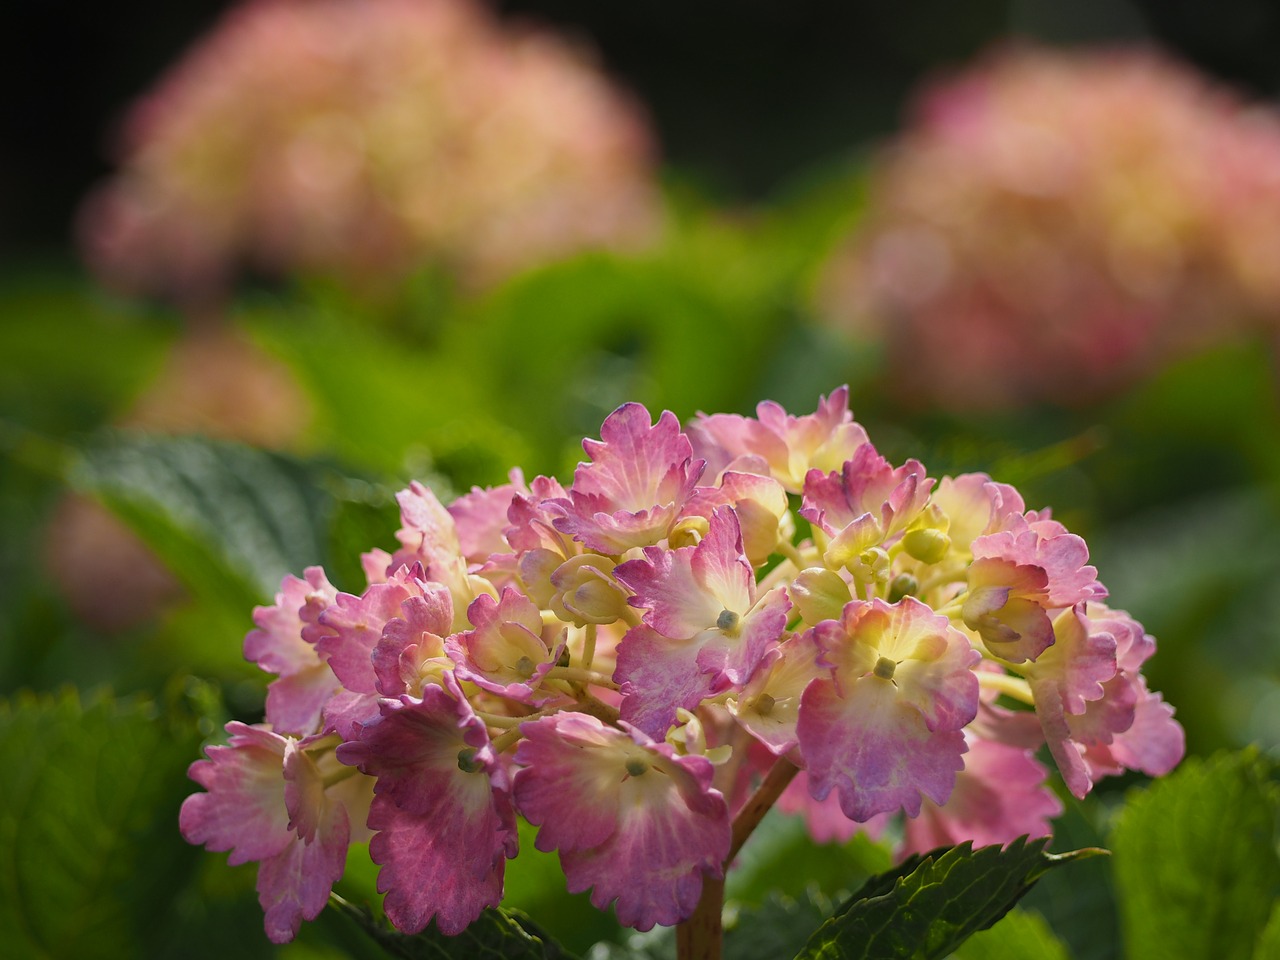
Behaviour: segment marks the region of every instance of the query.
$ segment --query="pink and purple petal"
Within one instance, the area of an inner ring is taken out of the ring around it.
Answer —
[[[704,877],[720,877],[730,844],[730,824],[725,800],[711,787],[712,765],[702,756],[677,756],[669,745],[658,743],[633,728],[614,729],[584,714],[559,714],[522,725],[526,738],[519,746],[513,790],[520,813],[540,828],[537,845],[542,850],[558,849],[571,893],[592,889],[591,902],[603,909],[613,902],[620,923],[642,930],[678,923],[692,913],[700,898]]]
[[[579,463],[567,498],[550,501],[547,506],[556,510],[555,529],[604,554],[617,555],[630,548],[654,544],[665,538],[681,509],[692,494],[705,463],[692,460],[692,449],[674,414],[667,410],[652,424],[648,412],[641,404],[629,403],[615,410],[603,423],[600,441],[584,440],[583,445],[591,463]]]
[[[290,942],[296,935],[303,920],[314,920],[326,906],[332,887],[344,872],[348,848],[349,828],[346,810],[339,804],[328,804],[322,814],[315,838],[309,841],[296,837],[284,850],[260,864],[256,884],[260,904],[264,912],[264,927],[269,939],[278,944]]]
[[[693,710],[703,699],[714,694],[713,678],[700,669],[698,659],[701,648],[696,638],[689,640],[673,640],[642,624],[629,630],[617,647],[617,665],[612,679],[619,683],[622,697],[620,709],[621,717],[655,739],[662,739],[671,725],[675,723],[678,708]]]
[[[900,700],[891,682],[871,675],[858,680],[840,692],[833,681],[821,679],[813,681],[802,696],[797,733],[815,799],[823,800],[833,788],[839,793],[841,806],[847,816],[862,823],[877,814],[903,809],[911,817],[919,814],[922,795],[940,804],[945,803],[953,787],[956,773],[963,768],[964,736],[958,729],[930,732],[921,713]]]
[[[284,757],[289,740],[264,728],[233,721],[225,727],[230,735],[229,745],[207,747],[208,759],[195,761],[189,769],[189,776],[207,791],[189,796],[182,805],[179,818],[180,831],[187,842],[204,846],[213,851],[229,851],[228,863],[232,865],[268,859],[283,851],[293,839],[285,798]]]

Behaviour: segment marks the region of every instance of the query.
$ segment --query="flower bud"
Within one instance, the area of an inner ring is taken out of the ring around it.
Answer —
[[[811,567],[801,572],[788,587],[790,597],[806,623],[814,624],[827,620],[838,619],[845,605],[851,601],[852,596],[848,585],[840,575],[834,571],[820,567]]]
[[[915,595],[919,587],[917,579],[909,573],[901,573],[893,578],[889,585],[888,597],[889,603],[896,603],[905,597]]]
[[[936,504],[930,504],[903,537],[903,547],[910,556],[926,564],[938,563],[945,558],[951,547],[951,539],[948,533],[950,524],[949,519]]]
[[[911,530],[904,535],[903,546],[908,554],[921,562],[929,564],[937,563],[946,557],[951,545],[951,539],[948,534],[935,528],[924,527]]]
[[[589,623],[602,624],[613,623],[622,617],[626,608],[627,595],[612,577],[613,561],[600,555],[582,554],[571,558],[560,565],[549,578],[555,592],[550,599],[549,607],[560,619],[581,627]]]
[[[696,546],[707,533],[709,528],[709,520],[705,517],[693,515],[682,519],[673,527],[668,536],[668,544],[673,550],[686,546]]]

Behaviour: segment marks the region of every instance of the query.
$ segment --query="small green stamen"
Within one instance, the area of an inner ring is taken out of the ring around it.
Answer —
[[[739,614],[724,608],[719,615],[716,622],[716,627],[725,634],[732,636],[736,634],[740,621]]]
[[[896,662],[886,657],[880,656],[873,669],[873,672],[876,677],[886,680],[892,680],[897,666]]]
[[[478,749],[474,747],[466,747],[459,751],[457,762],[458,768],[465,773],[478,773],[484,771],[484,766],[476,758],[478,753]]]
[[[517,675],[523,679],[529,679],[534,673],[536,668],[532,659],[526,656],[521,656],[514,665],[514,670]]]
[[[633,757],[626,760],[625,768],[628,774],[633,777],[637,777],[646,773],[649,768],[649,764],[643,759],[637,757]]]
[[[776,703],[775,698],[766,693],[762,693],[755,699],[754,706],[756,712],[761,716],[768,716],[771,712]]]
[[[909,573],[901,573],[893,578],[889,585],[889,592],[888,599],[890,603],[896,603],[906,596],[915,596],[920,588],[917,579]]]

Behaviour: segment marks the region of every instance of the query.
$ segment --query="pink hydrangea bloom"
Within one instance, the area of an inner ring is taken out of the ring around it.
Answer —
[[[631,247],[649,241],[660,222],[650,137],[637,106],[608,83],[587,56],[547,31],[508,26],[471,0],[248,0],[233,8],[129,113],[116,146],[121,171],[86,203],[79,230],[88,260],[109,280],[127,289],[160,290],[187,299],[216,295],[242,265],[278,273],[330,272],[363,284],[394,281],[426,262],[442,263],[470,282],[486,283],[532,264],[587,247]]]
[[[500,601],[485,594],[475,600],[466,614],[476,629],[455,634],[445,641],[445,650],[457,666],[456,676],[506,698],[536,705],[555,698],[554,692],[540,695],[534,692],[542,679],[556,663],[563,648],[564,629],[545,631],[539,609],[533,602],[513,588],[503,590]],[[550,638],[544,638],[544,632],[550,632]]]
[[[646,548],[644,557],[619,565],[614,575],[633,592],[632,605],[645,608],[644,622],[631,630],[619,645],[616,678],[622,685],[624,718],[655,738],[663,736],[676,717],[677,708],[691,709],[711,694],[744,686],[772,645],[782,637],[790,602],[781,588],[757,600],[754,572],[745,557],[736,513],[723,506],[713,513],[706,537],[695,546],[675,549]]]
[[[711,471],[717,474],[739,457],[760,458],[772,474],[789,492],[800,493],[809,470],[837,470],[867,438],[865,430],[853,420],[848,407],[848,386],[841,386],[828,397],[820,397],[816,413],[794,417],[773,401],[761,402],[755,419],[732,414],[699,415],[689,424],[688,431],[698,456],[706,460]]]
[[[305,580],[287,574],[272,606],[255,608],[253,615],[255,627],[244,639],[244,657],[278,676],[268,687],[265,717],[276,731],[301,736],[315,732],[320,726],[323,708],[331,696],[339,691],[340,684],[322,655],[305,635],[307,623],[314,622],[335,599],[337,594],[320,567],[309,567],[304,573]]]
[[[592,462],[579,464],[566,499],[549,503],[560,514],[554,521],[555,529],[582,542],[587,548],[607,554],[619,554],[632,547],[651,545],[665,538],[703,473],[704,462],[692,458],[692,448],[674,415],[667,411],[653,424],[647,411],[641,404],[629,403],[610,414],[601,427],[601,441],[584,440],[583,447]]]
[[[369,808],[371,781],[346,779],[332,787],[325,787],[325,774],[332,772],[332,742],[294,739],[234,721],[228,725],[229,745],[208,747],[208,759],[194,762],[188,775],[208,791],[187,797],[180,812],[179,826],[186,841],[217,851],[230,851],[230,865],[259,861],[257,886],[267,935],[276,944],[293,940],[303,919],[315,919],[327,902],[331,888],[344,871],[349,842],[364,839],[363,819]],[[318,762],[307,749],[312,745],[322,756]]]
[[[453,677],[446,674],[444,685],[427,688],[420,699],[407,696],[380,701],[380,715],[361,726],[355,737],[338,747],[339,759],[378,779],[368,825],[376,834],[370,845],[370,855],[380,866],[379,891],[387,893],[386,914],[399,929],[412,933],[421,930],[433,919],[445,934],[458,934],[486,908],[500,902],[505,859],[515,856],[518,843],[505,762],[494,753],[482,721],[477,718]]]
[[[833,788],[839,791],[842,808],[851,819],[864,821],[877,814],[903,809],[911,816],[918,816],[922,794],[940,805],[949,797],[956,772],[963,769],[964,738],[961,729],[977,715],[978,681],[971,669],[981,658],[948,620],[910,596],[893,606],[881,600],[849,602],[840,621],[825,621],[813,628],[822,653],[818,663],[831,668],[830,675],[810,682],[802,697],[797,733],[815,799],[823,799]]]
[[[944,406],[1009,407],[1034,399],[1071,406],[1116,391],[1176,354],[1235,334],[1246,320],[1280,318],[1280,281],[1270,268],[1280,251],[1280,114],[1261,104],[1251,104],[1164,54],[1145,49],[1052,50],[1006,45],[922,89],[902,133],[882,151],[871,173],[864,218],[830,258],[819,286],[820,311],[841,327],[888,343],[886,386],[906,401]]]
[[[730,841],[730,825],[725,800],[711,785],[712,765],[700,756],[677,756],[669,745],[657,743],[633,727],[613,728],[588,715],[563,713],[523,725],[524,740],[516,753],[515,797],[521,813],[540,828],[536,844],[542,851],[559,850],[570,892],[592,889],[592,903],[603,908],[614,902],[619,922],[645,931],[655,924],[673,924],[692,913],[700,895],[704,876],[721,877]]]
[[[888,833],[905,837],[903,851],[948,842],[1004,843],[1024,833],[1042,835],[1059,808],[1032,754],[1046,744],[1069,788],[1081,797],[1098,778],[1132,768],[1156,776],[1176,764],[1184,749],[1182,730],[1140,673],[1155,643],[1129,615],[1109,607],[1084,542],[1043,511],[1028,511],[1016,490],[979,474],[933,480],[916,460],[895,466],[877,453],[846,409],[843,389],[804,418],[761,404],[760,419],[701,417],[699,445],[718,467],[708,473],[674,415],[627,404],[609,416],[568,487],[546,476],[467,494],[448,508],[418,483],[401,494],[400,550],[368,553],[371,583],[362,595],[332,594],[318,570],[285,582],[275,606],[260,609],[249,652],[286,677],[321,664],[339,684],[323,705],[324,734],[296,741],[264,728],[233,727],[233,747],[215,749],[192,772],[210,791],[189,800],[182,817],[187,838],[258,863],[270,935],[284,940],[322,904],[359,811],[365,810],[388,916],[399,929],[458,932],[501,897],[506,858],[515,855],[517,814],[538,826],[538,848],[558,851],[569,885],[637,929],[683,922],[717,896],[735,835],[773,801],[803,816],[819,840]],[[1032,709],[1006,710],[1002,696]]]

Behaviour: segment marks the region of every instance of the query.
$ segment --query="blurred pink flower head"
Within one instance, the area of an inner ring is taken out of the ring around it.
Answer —
[[[442,263],[470,283],[486,283],[513,271],[583,247],[643,244],[658,227],[659,200],[652,176],[654,148],[639,106],[609,84],[584,52],[547,32],[501,24],[472,0],[247,0],[224,17],[127,115],[117,146],[120,172],[87,200],[78,226],[85,255],[103,279],[127,291],[161,292],[187,300],[222,292],[240,266],[273,273],[330,272],[358,282],[394,279],[427,260]]]
[[[1032,398],[1071,405],[1106,394],[1183,349],[1222,337],[1243,321],[1280,315],[1280,174],[1280,116],[1215,87],[1188,68],[1150,50],[1049,51],[1013,46],[994,52],[974,67],[927,87],[916,101],[910,125],[873,166],[866,219],[826,266],[818,286],[821,309],[835,322],[887,340],[896,381],[912,396],[953,406],[994,407]]]

